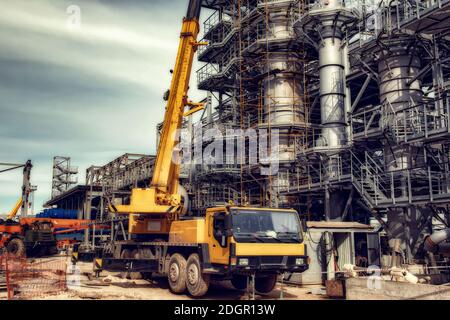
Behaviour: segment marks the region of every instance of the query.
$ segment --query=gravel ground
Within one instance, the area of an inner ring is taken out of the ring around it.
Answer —
[[[177,295],[170,292],[168,286],[166,279],[160,278],[149,280],[140,279],[136,280],[123,279],[119,273],[102,272],[101,277],[97,279],[90,276],[92,271],[92,263],[80,262],[78,264],[81,274],[79,277],[79,281],[69,286],[68,290],[57,295],[48,296],[44,299],[59,300],[188,300],[193,298],[186,294]],[[210,289],[204,299],[248,300],[248,293],[234,289],[228,281],[211,284]],[[312,287],[298,287],[284,284],[283,289],[283,299],[290,300],[319,300],[328,299],[323,295],[311,294]],[[255,295],[256,300],[267,299],[280,299],[281,291],[280,284],[274,291],[267,295]],[[6,292],[0,292],[0,300],[6,300]]]

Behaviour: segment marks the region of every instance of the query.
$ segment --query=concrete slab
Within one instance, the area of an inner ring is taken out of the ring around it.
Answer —
[[[350,278],[346,280],[346,299],[349,300],[450,300],[450,286],[440,285],[418,284],[413,284],[404,282],[384,281],[380,281],[375,283],[368,281],[368,278]]]

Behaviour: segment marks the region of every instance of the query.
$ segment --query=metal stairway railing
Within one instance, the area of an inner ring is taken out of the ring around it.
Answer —
[[[351,157],[351,177],[353,184],[370,208],[376,207],[382,201],[387,200],[387,191],[383,184],[383,179],[380,174],[382,170],[374,160],[366,153],[364,162],[361,161],[354,153],[350,151]]]

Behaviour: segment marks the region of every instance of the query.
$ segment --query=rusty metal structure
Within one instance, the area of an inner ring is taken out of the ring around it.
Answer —
[[[191,211],[201,214],[206,207],[230,201],[242,204],[279,207],[294,207],[305,220],[352,221],[381,226],[386,234],[387,243],[384,250],[402,257],[404,263],[424,262],[428,258],[422,246],[425,235],[450,223],[449,211],[450,195],[450,144],[449,53],[450,1],[443,0],[367,1],[320,0],[204,0],[203,6],[211,10],[210,16],[204,21],[204,40],[209,44],[199,49],[198,60],[204,63],[197,73],[198,88],[207,92],[206,110],[200,119],[192,119],[186,124],[190,131],[216,129],[224,141],[236,138],[226,134],[227,130],[264,129],[277,132],[279,137],[279,171],[274,175],[261,175],[260,163],[232,161],[238,156],[219,164],[197,163],[187,166],[188,176],[184,184],[191,197]],[[249,152],[243,155],[248,158],[254,156]]]
[[[51,195],[52,199],[63,193],[68,190],[73,186],[77,184],[78,182],[76,175],[78,174],[78,168],[74,166],[71,166],[71,157],[55,156],[53,159],[53,169],[52,188]]]

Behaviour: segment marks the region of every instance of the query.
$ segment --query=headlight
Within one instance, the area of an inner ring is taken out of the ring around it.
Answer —
[[[304,259],[302,258],[296,258],[295,261],[296,266],[297,265],[301,265],[304,264]]]
[[[239,261],[239,265],[242,266],[248,266],[249,262],[250,261],[246,258],[240,258]]]

